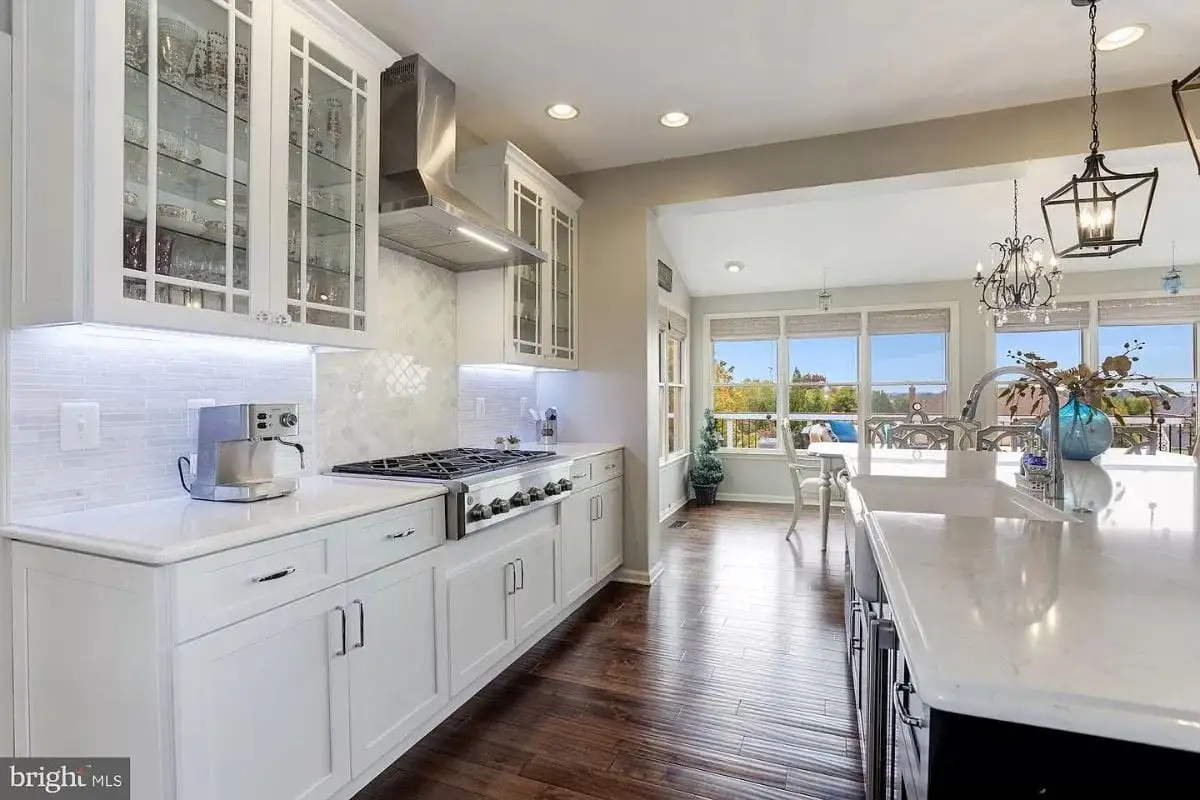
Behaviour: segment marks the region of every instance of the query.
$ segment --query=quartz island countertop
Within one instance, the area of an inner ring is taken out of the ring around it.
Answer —
[[[294,495],[251,503],[210,502],[191,499],[181,492],[179,497],[16,521],[2,528],[6,538],[156,566],[170,564],[446,494],[446,490],[441,484],[421,484],[303,475]]]
[[[1200,752],[1200,514],[1200,471],[1193,457],[1169,455],[1143,456],[1109,453],[1092,462],[1066,462],[1066,511],[1077,521],[1064,522],[872,511],[865,499],[868,538],[918,692],[928,705],[945,711]],[[818,445],[826,454],[837,448],[851,477],[851,492],[858,475],[894,475],[931,477],[929,491],[938,492],[943,478],[1015,483],[1018,454],[864,449],[854,445]]]

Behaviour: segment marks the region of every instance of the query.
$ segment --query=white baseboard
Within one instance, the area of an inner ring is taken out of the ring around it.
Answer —
[[[661,561],[656,563],[650,571],[638,570],[632,570],[622,567],[612,574],[612,580],[616,582],[626,583],[645,586],[649,586],[660,577],[664,570]]]
[[[685,496],[681,498],[681,499],[670,505],[660,514],[660,524],[682,508],[687,505],[689,498]]]

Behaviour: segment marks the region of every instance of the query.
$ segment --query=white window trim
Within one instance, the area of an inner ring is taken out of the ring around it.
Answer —
[[[947,360],[946,381],[949,408],[960,407],[960,314],[958,301],[936,301],[838,308],[836,313],[857,313],[861,315],[859,339],[858,390],[860,400],[857,421],[860,430],[865,429],[866,419],[871,416],[869,403],[864,404],[860,398],[870,397],[870,334],[868,330],[868,315],[872,313],[926,309],[947,309],[950,313],[950,329],[946,335],[947,341],[946,356]],[[789,316],[806,315],[818,316],[826,313],[815,308],[710,313],[704,315],[701,336],[706,367],[703,382],[706,407],[711,407],[714,390],[712,365],[715,357],[714,343],[710,335],[710,321],[717,319],[780,316],[780,335],[777,340],[777,392],[776,413],[771,415],[778,427],[780,420],[794,418],[781,409],[788,409],[788,390],[791,384],[782,380],[782,376],[789,375],[785,318]],[[720,448],[719,453],[732,456],[743,456],[751,454],[762,456],[777,456],[784,452],[777,436],[776,448]],[[821,418],[839,418],[831,415],[825,415]],[[845,419],[856,419],[848,414]]]
[[[679,356],[679,383],[665,383],[667,373],[667,332],[659,328],[659,409],[660,444],[659,453],[659,466],[665,466],[673,464],[690,455],[691,427],[691,413],[689,341],[693,333],[690,316],[687,312],[668,307],[670,311],[683,317],[688,324],[685,336],[678,340],[677,349]],[[673,451],[668,451],[668,389],[679,389],[681,398],[677,430],[678,434],[677,449]]]

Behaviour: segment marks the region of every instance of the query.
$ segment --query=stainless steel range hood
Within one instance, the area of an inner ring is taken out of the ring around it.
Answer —
[[[452,270],[463,271],[547,262],[550,255],[516,236],[453,186],[456,161],[455,84],[421,57],[415,54],[398,62],[383,73],[381,84],[380,196],[379,243]]]

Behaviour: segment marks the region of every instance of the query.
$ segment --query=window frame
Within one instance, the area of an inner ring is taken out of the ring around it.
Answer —
[[[690,368],[688,354],[688,343],[691,332],[690,315],[674,308],[666,310],[680,316],[687,322],[687,329],[682,337],[673,337],[667,328],[660,325],[658,332],[658,367],[660,443],[659,456],[659,465],[665,465],[684,457],[690,453],[691,428],[689,381]],[[669,341],[675,341],[678,365],[674,382],[668,380]],[[673,451],[669,449],[670,423],[672,418],[676,419],[676,447]],[[671,415],[669,400],[671,391],[678,391],[679,401],[675,414]]]
[[[712,366],[715,361],[715,343],[711,335],[711,321],[721,319],[779,317],[779,334],[777,338],[776,355],[776,410],[774,414],[736,414],[729,418],[771,419],[779,432],[796,420],[808,421],[810,417],[820,419],[846,419],[855,422],[859,430],[865,430],[866,419],[871,416],[869,399],[871,390],[869,315],[873,313],[930,310],[948,311],[950,318],[949,330],[945,332],[946,350],[946,381],[929,385],[946,386],[948,408],[960,406],[959,392],[960,304],[955,300],[838,308],[836,313],[860,315],[860,327],[856,335],[858,342],[857,384],[823,384],[832,388],[844,385],[854,385],[857,391],[858,411],[856,415],[831,414],[815,416],[792,415],[789,410],[791,372],[789,342],[786,327],[786,316],[817,316],[827,313],[813,308],[704,314],[702,333],[706,363],[704,386],[706,407],[712,408],[716,386]],[[774,447],[746,448],[720,447],[719,454],[736,457],[775,457],[783,453],[783,446],[777,434]],[[830,334],[829,338],[845,338],[850,334],[839,332]]]
[[[1200,397],[1200,320],[1184,317],[1176,318],[1172,317],[1101,325],[1099,319],[1099,304],[1104,301],[1137,300],[1159,298],[1163,296],[1162,291],[1137,291],[1065,296],[1060,298],[1060,303],[1086,303],[1089,309],[1088,322],[1084,328],[1070,328],[1066,330],[1081,330],[1083,363],[1096,367],[1104,354],[1099,353],[1100,327],[1139,327],[1191,325],[1193,333],[1193,376],[1189,378],[1154,377],[1162,383],[1191,383]],[[993,327],[988,338],[994,366],[1000,366],[1001,353],[997,345],[997,334],[1006,332],[1001,328]],[[1193,409],[1192,422],[1194,427],[1200,426],[1200,402],[1196,402]],[[1178,294],[1184,297],[1200,297],[1200,289],[1185,289]],[[1001,409],[997,403],[994,419],[1007,419],[1000,414]]]

